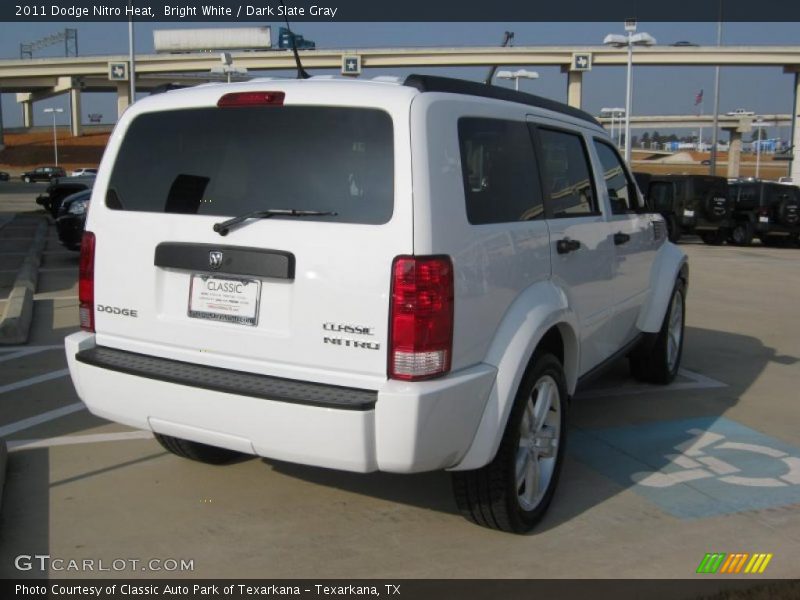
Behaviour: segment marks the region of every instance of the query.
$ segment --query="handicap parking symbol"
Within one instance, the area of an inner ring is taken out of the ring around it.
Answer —
[[[671,514],[684,518],[695,518],[800,503],[800,450],[729,419],[702,418],[678,421],[659,422],[621,428],[576,431],[572,438],[571,452],[576,458],[620,484],[646,497]]]

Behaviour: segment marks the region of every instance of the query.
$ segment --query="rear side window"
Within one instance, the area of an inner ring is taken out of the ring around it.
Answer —
[[[544,187],[552,218],[573,217],[597,214],[597,205],[586,150],[581,136],[557,130],[537,128],[541,149],[541,158],[545,180]]]
[[[471,224],[482,224],[522,221],[544,218],[541,188],[530,135],[526,123],[506,120],[478,118],[461,118],[458,122],[458,127],[467,216]]]
[[[603,176],[609,197],[612,214],[623,214],[640,209],[638,198],[634,184],[628,178],[621,159],[616,152],[608,144],[596,140],[595,145],[603,170]]]
[[[375,109],[297,106],[269,107],[206,108],[141,114],[129,127],[113,168],[106,199],[108,208],[120,210],[224,216],[233,216],[264,209],[296,209],[337,212],[337,216],[307,218],[337,222],[379,224],[389,221],[393,211],[393,130],[390,115]]]
[[[659,212],[669,212],[673,210],[673,200],[674,202],[673,185],[671,182],[654,182],[649,185],[648,196],[652,209]]]
[[[767,195],[770,206],[776,205],[784,201],[792,201],[796,200],[796,196],[794,192],[794,187],[776,184],[767,187]]]
[[[738,196],[734,191],[734,196],[737,197],[737,204],[740,209],[751,209],[756,207],[760,204],[759,195],[760,190],[757,185],[751,184],[746,184],[733,187],[735,191],[738,187]]]

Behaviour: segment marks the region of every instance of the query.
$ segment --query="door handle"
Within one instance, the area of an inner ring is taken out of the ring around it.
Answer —
[[[621,245],[627,243],[632,237],[628,234],[620,232],[615,233],[613,237],[615,245]]]
[[[575,251],[579,249],[581,244],[578,240],[574,240],[567,238],[557,240],[556,245],[557,252],[560,254],[566,254]]]

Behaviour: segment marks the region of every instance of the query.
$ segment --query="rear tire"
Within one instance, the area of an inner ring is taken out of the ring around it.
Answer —
[[[739,246],[748,246],[751,244],[753,237],[753,230],[752,226],[749,222],[746,221],[742,222],[736,223],[731,231],[730,240],[732,244]]]
[[[661,329],[654,339],[633,350],[629,356],[631,372],[636,379],[647,382],[665,385],[673,381],[679,370],[683,346],[685,323],[685,300],[686,286],[682,279],[677,279]]]
[[[208,464],[219,465],[229,463],[245,455],[232,450],[226,449],[156,433],[155,437],[162,447],[168,451],[180,457]]]
[[[452,473],[454,495],[461,514],[470,521],[485,527],[520,534],[530,532],[544,516],[555,491],[563,461],[567,430],[566,425],[567,391],[563,366],[553,355],[544,354],[532,360],[519,387],[496,457],[490,463],[480,469]]]
[[[667,233],[669,241],[673,243],[677,243],[681,237],[681,233],[677,218],[674,214],[664,216],[667,228]]]

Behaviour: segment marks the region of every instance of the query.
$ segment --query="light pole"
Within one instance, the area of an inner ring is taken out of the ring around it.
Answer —
[[[129,0],[128,4],[130,12],[129,24],[128,25],[129,47],[129,72],[130,94],[130,104],[135,103],[136,86],[135,75],[136,68],[135,65],[135,47],[134,36],[133,13],[133,0]]]
[[[47,108],[43,109],[43,113],[52,113],[53,119],[53,136],[54,154],[54,158],[55,166],[58,166],[58,152],[57,141],[56,118],[56,113],[62,113],[64,112],[62,108]]]
[[[618,107],[614,107],[610,108],[601,108],[601,115],[610,116],[611,118],[611,127],[610,136],[613,141],[614,139],[614,126],[616,118],[619,117],[619,125],[617,133],[617,146],[621,147],[622,123],[622,116],[627,113],[624,108]]]
[[[519,91],[519,78],[534,79],[538,79],[539,76],[537,72],[521,69],[516,71],[499,71],[496,75],[497,78],[502,79],[514,79],[515,85],[515,90]]]
[[[757,134],[756,147],[756,159],[755,178],[758,179],[759,178],[760,166],[761,142],[763,128],[763,119],[760,117],[758,117],[755,125]]]
[[[627,71],[626,94],[625,121],[625,160],[630,164],[631,156],[630,129],[630,121],[632,102],[632,68],[633,46],[653,46],[657,41],[649,34],[644,32],[636,33],[637,25],[635,19],[629,19],[625,21],[625,27],[626,35],[610,34],[605,37],[603,43],[606,45],[610,45],[618,48],[627,47]]]

